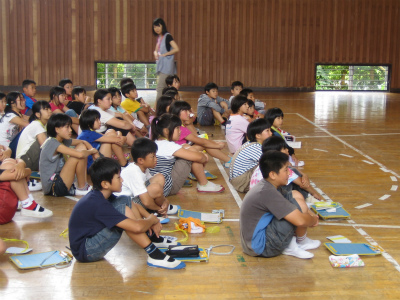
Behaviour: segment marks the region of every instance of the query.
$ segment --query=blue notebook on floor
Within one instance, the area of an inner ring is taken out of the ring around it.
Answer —
[[[381,254],[384,250],[378,247],[375,247],[371,245],[363,243],[324,243],[325,247],[331,252],[335,255],[351,255],[355,254],[362,255],[377,255]]]
[[[21,269],[42,268],[58,265],[68,264],[72,259],[72,255],[66,253],[66,252],[55,250],[57,251],[52,251],[34,254],[27,255],[23,255],[11,256],[10,259],[17,267]]]
[[[322,219],[324,220],[331,219],[349,219],[351,216],[344,208],[340,206],[334,207],[336,210],[335,212],[328,212],[325,210],[317,210],[317,208],[315,205],[311,205],[311,209]]]

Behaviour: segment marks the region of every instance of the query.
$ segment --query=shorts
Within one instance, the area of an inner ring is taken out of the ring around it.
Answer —
[[[267,257],[273,257],[282,254],[283,250],[287,248],[293,237],[296,229],[294,225],[284,219],[279,220],[274,217],[271,222],[266,229],[266,246],[264,250],[260,256]],[[294,205],[301,211],[300,207],[296,200],[292,197],[292,193],[288,193],[285,198]]]
[[[137,203],[135,204],[139,204],[147,210],[148,212],[152,213],[156,212],[152,210],[148,210],[141,201],[139,196],[134,196],[136,197],[132,197],[132,202]],[[147,188],[150,184],[150,180],[146,180],[145,185]]]
[[[40,145],[37,139],[36,140],[31,146],[25,154],[20,157],[25,163],[26,164],[26,168],[30,168],[33,171],[39,171],[39,161],[41,149],[40,150]]]
[[[2,181],[4,182],[0,182],[0,224],[4,224],[10,222],[14,216],[17,210],[18,203],[18,199],[15,193],[11,188],[11,185],[9,181]]]
[[[197,119],[198,123],[202,126],[210,126],[214,124],[214,117],[213,113],[212,108],[206,107],[208,108],[205,108],[203,113],[200,118],[200,116],[197,117]]]
[[[51,189],[48,195],[52,195],[56,197],[60,197],[64,196],[75,195],[75,187],[73,184],[70,189],[68,189],[59,174],[53,174],[54,178],[52,181]]]
[[[109,125],[107,125],[107,129],[114,129],[116,132],[119,131],[121,132],[122,136],[127,136],[127,135],[130,131],[131,130],[127,130],[119,128]],[[118,118],[116,119],[123,120],[122,118],[118,117],[116,117]]]
[[[91,237],[86,239],[85,246],[86,251],[87,261],[92,262],[100,260],[117,244],[121,237],[124,230],[115,226],[111,229],[106,227],[100,231],[95,235]],[[131,197],[127,196],[120,196],[110,202],[115,209],[122,214],[125,215],[125,209],[127,205],[131,209],[132,205]]]
[[[172,184],[171,191],[170,189],[169,195],[174,195],[178,193],[179,191],[183,186],[191,170],[192,162],[184,159],[178,158],[175,162],[171,172]]]
[[[235,189],[235,190],[239,192],[246,193],[249,191],[251,178],[254,172],[258,165],[257,165],[252,168],[248,170],[242,174],[238,176],[231,179],[230,182]]]

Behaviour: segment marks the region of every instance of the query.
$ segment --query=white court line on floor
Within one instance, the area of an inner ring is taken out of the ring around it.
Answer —
[[[393,191],[397,191],[398,187],[397,185],[392,185],[391,189],[389,190]]]
[[[239,195],[238,193],[230,183],[229,180],[229,178],[222,165],[219,160],[219,159],[214,158],[215,161],[217,166],[225,181],[236,202],[237,203],[239,208],[240,208],[242,204],[242,200]]]
[[[316,124],[310,120],[298,113],[295,113],[300,117],[308,122],[335,139],[353,150],[363,156],[367,159],[377,164],[381,168],[388,169],[384,165],[372,158],[365,154],[361,151],[343,140],[331,133],[327,130]],[[352,224],[353,228],[357,230],[371,245],[380,247],[376,241],[356,224],[354,220],[347,220],[348,223]],[[400,272],[400,266],[398,262],[389,254],[383,251],[382,256],[394,266],[396,270]],[[397,180],[400,176],[393,171],[389,172],[394,175],[390,177],[393,177]]]
[[[359,227],[372,228],[376,228],[395,229],[400,229],[400,226],[398,225],[383,225],[363,224],[355,224]],[[319,222],[319,225],[325,226],[329,226],[348,227],[352,227],[356,226],[353,224],[347,223],[336,223],[325,221],[327,222]],[[234,222],[238,222],[241,220],[237,219],[223,219],[223,221]]]
[[[373,205],[369,203],[365,203],[365,204],[354,207],[357,209],[360,209]]]
[[[364,162],[371,165],[375,163],[365,160],[361,160]]]
[[[345,154],[338,154],[341,156],[348,157],[349,158],[353,158],[353,156]]]
[[[328,152],[329,151],[321,149],[315,148],[312,150],[324,152]]]
[[[378,199],[380,200],[386,200],[387,199],[392,195],[386,194],[384,195],[383,196]]]
[[[380,168],[382,171],[388,173],[386,172],[390,172],[390,170],[384,168]]]
[[[78,201],[81,199],[71,196],[64,196],[64,197],[74,201]]]
[[[361,133],[361,134],[341,135],[336,135],[336,137],[355,137],[372,136],[391,135],[400,135],[400,133],[391,133],[373,134],[365,134]],[[297,136],[295,137],[300,139],[314,138],[328,138],[332,137],[328,135],[318,136],[310,136],[307,135],[303,136]]]
[[[374,159],[364,153],[360,150],[345,141],[341,139],[337,136],[331,133],[327,130],[308,119],[302,115],[298,113],[296,113],[296,115],[308,122],[320,130],[324,132],[333,138],[345,145],[349,148],[353,150],[368,160],[376,164],[381,168],[389,169],[386,166]],[[398,178],[400,178],[400,175],[394,172],[395,171],[391,171],[389,172]]]
[[[396,182],[397,180],[398,179],[394,176],[390,176],[392,181]]]

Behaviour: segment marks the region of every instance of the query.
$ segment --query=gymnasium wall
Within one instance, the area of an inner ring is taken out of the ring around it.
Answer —
[[[391,90],[400,90],[400,31],[400,1],[396,0],[196,0],[0,0],[0,86],[19,86],[24,78],[32,78],[41,86],[55,85],[60,78],[69,77],[76,84],[95,87],[95,61],[124,61],[129,62],[152,61],[156,40],[151,31],[152,20],[156,17],[164,18],[170,31],[180,48],[180,52],[176,55],[179,75],[184,86],[203,86],[211,80],[222,86],[229,86],[233,80],[242,80],[246,86],[275,89],[294,88],[300,90],[313,90],[315,83],[315,63],[379,63],[392,65]]]

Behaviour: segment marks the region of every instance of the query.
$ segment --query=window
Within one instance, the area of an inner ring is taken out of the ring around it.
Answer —
[[[389,66],[387,65],[325,65],[321,64],[316,67],[316,91],[328,90],[362,91],[389,91]]]
[[[100,62],[96,62],[96,87],[99,88],[120,87],[120,80],[125,77],[132,78],[136,85],[137,89],[155,89],[157,84],[156,67],[156,63],[148,63],[144,62],[136,63],[118,63]]]

